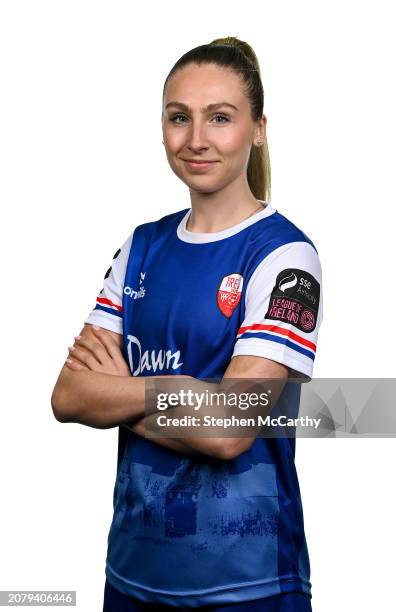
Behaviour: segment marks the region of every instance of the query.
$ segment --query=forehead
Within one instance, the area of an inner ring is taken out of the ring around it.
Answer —
[[[165,93],[164,100],[164,104],[171,100],[185,103],[190,106],[204,106],[207,104],[223,101],[229,102],[242,109],[248,106],[248,100],[243,90],[242,81],[241,77],[230,69],[212,64],[204,64],[198,65],[192,63],[179,70],[169,79]]]

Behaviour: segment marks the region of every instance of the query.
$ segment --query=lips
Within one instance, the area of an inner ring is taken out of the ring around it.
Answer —
[[[215,160],[205,160],[199,159],[201,160],[188,159],[183,160],[183,161],[196,164],[201,164],[214,163],[217,161]]]
[[[205,172],[213,167],[216,162],[217,161],[211,160],[191,160],[183,159],[184,163],[187,169],[192,172],[196,173],[200,173]]]

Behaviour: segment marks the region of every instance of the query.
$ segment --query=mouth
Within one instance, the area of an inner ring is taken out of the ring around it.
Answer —
[[[183,159],[184,163],[186,164],[188,168],[195,169],[202,169],[207,168],[218,162],[215,160],[201,160]]]

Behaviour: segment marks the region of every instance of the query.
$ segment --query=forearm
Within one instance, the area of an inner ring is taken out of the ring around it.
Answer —
[[[239,438],[222,438],[213,436],[209,437],[186,436],[180,437],[156,436],[152,434],[147,435],[147,429],[151,429],[150,421],[152,424],[158,415],[150,415],[142,418],[133,426],[126,426],[137,434],[147,438],[157,444],[164,446],[181,453],[196,456],[206,456],[218,458],[225,456],[229,446],[241,439]]]
[[[230,436],[223,438],[216,435],[216,429],[209,433],[209,428],[205,428],[208,435],[204,437],[195,435],[193,429],[183,430],[176,426],[166,426],[167,435],[156,436],[154,431],[159,431],[157,420],[159,416],[165,415],[170,418],[179,418],[184,416],[190,412],[185,406],[177,405],[167,409],[165,413],[156,411],[151,414],[147,414],[129,427],[126,425],[132,431],[137,434],[147,438],[158,444],[172,449],[184,454],[203,456],[208,456],[218,458],[226,457],[230,447],[240,442],[240,438],[231,438]],[[191,377],[187,386],[196,393],[210,392],[215,393],[219,388],[218,383],[207,383]],[[209,414],[213,413],[213,408],[203,404],[198,412],[201,418],[205,414]],[[216,416],[225,416],[225,411],[218,407],[217,408]],[[175,437],[170,434],[174,429]],[[160,431],[165,431],[162,427]]]
[[[183,443],[184,442],[180,439],[164,437],[149,437],[147,438],[155,443],[185,455],[198,456],[202,456],[202,453],[194,449]],[[126,425],[122,425],[136,434],[146,437],[145,430],[145,417],[137,421],[136,425],[132,426]]]
[[[110,428],[141,417],[145,415],[145,379],[140,377],[124,376],[118,376],[110,374],[105,374],[89,370],[79,371],[72,371],[64,366],[53,391],[51,400],[54,414],[60,422],[75,422],[98,428]]]
[[[167,436],[155,436],[155,432],[159,431],[157,419],[159,415],[158,411],[146,416],[134,425],[132,430],[141,435],[147,437],[157,443],[174,449],[180,452],[191,454],[201,454],[222,459],[228,459],[233,458],[248,448],[253,442],[258,432],[251,429],[246,431],[238,427],[237,431],[238,435],[233,437],[229,435],[221,438],[218,434],[218,427],[205,428],[205,436],[194,435],[194,429],[181,429],[178,425],[174,427],[166,425]],[[253,371],[250,378],[237,380],[228,380],[224,378],[220,384],[214,383],[207,383],[191,377],[188,387],[196,392],[223,393],[241,393],[245,394],[250,390],[257,390],[257,381],[262,383],[262,379]],[[260,407],[260,414],[264,417],[269,413],[280,394],[287,379],[271,379],[266,376],[266,380],[271,380],[272,401],[268,403],[268,407]],[[222,407],[217,405],[215,410],[204,402],[199,408],[198,413],[202,422],[204,415],[220,417],[228,417],[227,403]],[[166,417],[182,417],[189,413],[185,406],[177,405],[167,409],[165,413]],[[152,431],[148,437],[147,430]],[[230,372],[231,376],[235,376],[234,372]],[[259,388],[263,390],[260,383]]]

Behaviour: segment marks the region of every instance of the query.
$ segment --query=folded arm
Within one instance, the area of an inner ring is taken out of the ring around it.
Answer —
[[[132,377],[121,352],[122,335],[103,329],[97,331],[90,325],[85,325],[70,354],[72,361],[63,366],[52,394],[51,401],[54,415],[60,422],[76,422],[99,428],[108,428],[123,425],[138,435],[145,436],[148,416],[145,401],[146,377]],[[249,437],[197,437],[187,436],[182,438],[150,437],[152,441],[181,453],[193,455],[207,455],[222,459],[234,458],[249,448],[255,439],[253,435]],[[253,378],[280,379],[276,392],[278,397],[288,376],[288,368],[276,362],[265,358],[252,356],[235,356],[230,363],[222,379]],[[193,377],[183,376],[192,380],[195,389],[216,391],[218,385],[199,381]],[[151,377],[151,379],[169,378],[169,376]],[[272,406],[277,398],[272,396]]]
[[[145,379],[141,377],[132,377],[121,351],[122,335],[101,328],[100,333],[96,335],[92,325],[86,324],[80,333],[79,337],[92,345],[92,350],[84,349],[80,350],[83,355],[84,363],[80,363],[75,357],[71,357],[72,367],[66,362],[62,368],[52,392],[51,401],[52,408],[55,418],[61,422],[75,422],[98,428],[112,428],[142,417],[147,413],[145,402]],[[75,352],[78,344],[78,339],[74,346]],[[69,348],[70,356],[74,353]]]

